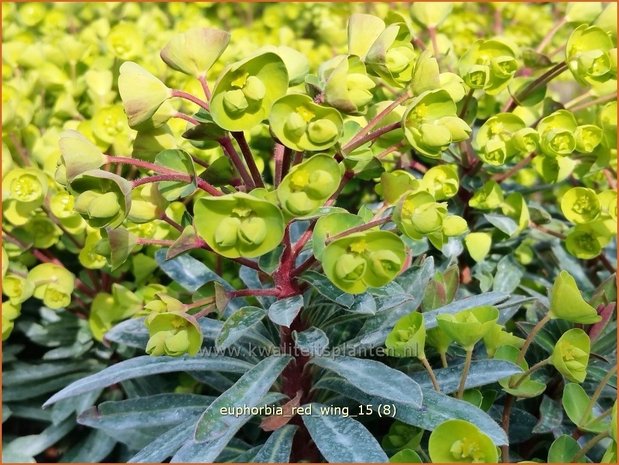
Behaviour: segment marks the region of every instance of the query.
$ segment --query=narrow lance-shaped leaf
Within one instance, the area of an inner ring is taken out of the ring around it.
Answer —
[[[421,406],[422,394],[420,386],[414,381],[403,373],[377,361],[360,359],[352,357],[346,357],[328,358],[318,357],[312,359],[311,363],[334,372],[343,377],[350,383],[367,394],[378,395],[386,399],[417,407]]]
[[[346,463],[363,462],[377,463],[388,461],[386,455],[373,435],[359,422],[349,417],[328,414],[329,407],[318,403],[310,404],[312,414],[302,416],[303,420],[311,436],[319,450],[328,462],[342,462]]]
[[[142,356],[123,361],[113,365],[97,373],[78,380],[57,393],[45,402],[43,408],[63,399],[72,397],[82,393],[101,388],[126,380],[156,374],[180,371],[197,371],[206,370],[221,371],[233,373],[242,373],[251,368],[250,364],[240,360],[222,356],[216,358],[194,357],[158,357]]]

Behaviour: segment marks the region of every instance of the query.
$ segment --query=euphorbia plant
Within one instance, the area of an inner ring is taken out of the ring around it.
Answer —
[[[3,338],[8,336],[24,304],[38,298],[48,309],[77,316],[89,342],[117,364],[75,382],[50,398],[49,405],[106,388],[100,411],[82,411],[78,420],[125,444],[133,461],[391,461],[480,462],[597,458],[617,455],[609,421],[612,379],[612,329],[614,264],[607,253],[616,235],[616,155],[615,29],[599,11],[581,26],[572,10],[556,9],[560,18],[538,37],[511,27],[524,13],[510,5],[487,5],[494,13],[472,22],[468,5],[415,5],[409,10],[353,15],[334,29],[323,26],[335,44],[316,51],[302,41],[268,36],[273,45],[212,27],[178,27],[157,50],[161,62],[146,60],[139,32],[126,22],[116,24],[105,41],[114,74],[89,58],[84,101],[99,102],[88,119],[69,118],[55,134],[56,158],[29,163],[26,156],[3,177],[5,226]],[[143,413],[145,405],[162,406],[164,421],[125,435],[110,426],[118,412]],[[530,434],[510,428],[510,419],[521,414],[519,397],[541,421]],[[25,108],[9,107],[9,128],[26,141],[35,136],[23,124]],[[546,410],[562,401],[570,423],[556,425]],[[80,73],[78,46],[67,66],[70,73]],[[279,16],[268,16],[270,5],[260,10],[264,29]],[[544,443],[543,453],[527,448],[529,438]],[[10,142],[12,153],[26,152],[18,137]],[[298,6],[290,5],[289,16],[305,22]],[[528,7],[547,21],[553,19],[538,5]],[[158,379],[152,388],[138,380],[146,374]],[[573,429],[573,438],[554,437],[554,432]],[[574,408],[564,391],[583,399]],[[41,328],[19,331],[36,338]],[[36,8],[23,17],[39,21]],[[114,76],[126,121],[117,103]],[[73,114],[66,101],[59,114]],[[258,409],[276,404],[282,411]],[[249,419],[262,416],[260,427]]]

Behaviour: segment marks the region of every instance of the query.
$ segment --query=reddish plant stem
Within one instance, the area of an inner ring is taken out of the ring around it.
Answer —
[[[513,404],[514,400],[514,396],[507,394],[505,400],[502,417],[502,427],[507,436],[509,433],[511,411]],[[501,459],[502,463],[510,463],[509,452],[509,444],[501,445]]]
[[[182,98],[191,102],[199,106],[207,111],[211,111],[210,110],[208,103],[202,100],[187,92],[180,90],[176,89],[172,91],[172,97]]]
[[[571,108],[567,107],[570,111],[575,112],[590,107],[590,106],[608,102],[617,99],[617,92],[610,94],[595,99],[572,106]]]
[[[277,142],[274,147],[273,156],[275,166],[274,181],[274,186],[276,187],[280,184],[283,177],[283,161],[285,149],[285,146]]]
[[[192,117],[181,112],[177,112],[174,116],[176,118],[181,119],[187,122],[196,126],[200,124],[199,121]]]
[[[329,243],[336,240],[341,238],[355,233],[364,231],[387,223],[391,220],[391,216],[388,216],[375,220],[369,222],[346,230],[328,238],[326,242]]]
[[[241,177],[247,189],[251,190],[256,187],[254,182],[242,160],[240,156],[234,147],[230,138],[228,137],[224,137],[218,140],[218,141],[226,154],[230,159]]]
[[[174,244],[175,241],[171,240],[162,239],[140,238],[136,238],[136,244],[141,245],[158,245],[168,247]]]
[[[345,154],[350,152],[368,142],[372,141],[385,134],[396,129],[401,128],[402,123],[399,121],[386,125],[380,128],[361,137],[354,141],[351,141],[342,148],[342,152]]]
[[[238,144],[241,150],[243,156],[248,167],[254,182],[257,187],[264,187],[264,185],[261,174],[255,162],[253,155],[245,137],[243,132],[231,132],[232,136],[234,137]]]
[[[292,151],[290,148],[286,147],[283,154],[282,173],[282,178],[286,176],[288,173],[291,167],[292,161]]]
[[[567,70],[567,64],[564,62],[560,62],[526,86],[517,96],[510,97],[503,108],[502,112],[510,112],[520,104],[517,102],[524,99],[540,86],[552,80]]]
[[[193,181],[192,177],[190,175],[179,173],[175,173],[173,174],[164,174],[145,177],[132,181],[132,187],[135,188],[142,185],[155,182],[174,181],[185,182],[189,183]],[[198,188],[214,196],[221,196],[223,194],[213,186],[204,180],[196,176],[195,180]]]
[[[139,186],[153,182],[174,181],[186,182],[188,183],[193,181],[192,177],[187,174],[182,174],[160,174],[153,176],[149,176],[135,180],[131,183],[134,189]],[[210,184],[203,179],[196,177],[196,184],[198,188],[216,197],[223,194]]]
[[[211,93],[205,75],[202,75],[198,77],[198,79],[202,87],[206,100],[210,102],[211,98]]]
[[[125,164],[130,165],[141,168],[147,169],[158,173],[165,174],[181,174],[181,173],[171,169],[142,160],[134,158],[118,156],[106,155],[106,164]]]
[[[171,218],[170,218],[164,211],[160,217],[161,221],[162,220],[180,232],[182,232],[184,228],[178,223]]]
[[[388,106],[384,109],[368,122],[368,124],[357,133],[342,149],[348,151],[348,146],[354,144],[357,140],[361,138],[367,134],[375,127],[380,123],[380,121],[388,115],[396,108],[408,99],[412,97],[412,95],[410,92],[406,92],[401,95]]]
[[[317,263],[318,263],[317,259],[313,256],[312,256],[307,259],[300,265],[292,271],[292,277],[296,277],[300,275],[304,272],[308,270],[312,266]]]
[[[536,153],[530,153],[530,154],[508,170],[502,173],[497,174],[491,177],[492,180],[499,183],[511,177],[516,173],[528,165],[536,155]]]
[[[275,288],[268,289],[242,289],[228,292],[228,296],[231,298],[253,296],[271,296],[278,297],[279,291]]]
[[[396,151],[406,145],[406,141],[401,141],[397,143],[392,145],[376,156],[377,159],[381,160],[387,156],[388,155]]]

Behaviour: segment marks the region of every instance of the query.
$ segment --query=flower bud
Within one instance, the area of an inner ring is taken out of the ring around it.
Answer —
[[[150,119],[164,101],[171,97],[172,91],[162,82],[143,68],[132,62],[126,62],[121,65],[118,81],[119,92],[131,127],[134,127]]]
[[[590,340],[588,335],[580,328],[575,328],[565,332],[556,343],[550,359],[552,365],[564,376],[570,381],[578,383],[582,383],[586,378],[590,349]]]
[[[418,312],[414,312],[399,319],[392,330],[387,337],[385,343],[389,356],[404,357],[416,357],[425,358],[424,352],[426,335],[423,314]]]
[[[320,119],[309,123],[307,130],[308,137],[311,142],[318,145],[322,145],[330,142],[336,139],[339,133],[337,126],[331,121],[327,119]]]
[[[498,320],[499,312],[497,308],[492,306],[480,306],[472,309],[459,312],[455,314],[441,314],[437,316],[437,320],[438,326],[450,336],[455,341],[467,350],[472,350],[475,344],[481,340],[492,328]]]
[[[249,106],[245,93],[240,89],[235,89],[225,92],[223,99],[223,105],[227,112],[233,115],[243,113]]]

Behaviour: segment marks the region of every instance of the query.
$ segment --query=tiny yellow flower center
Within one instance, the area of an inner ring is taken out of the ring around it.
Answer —
[[[483,463],[486,455],[480,449],[478,442],[473,439],[467,438],[466,437],[454,442],[451,447],[450,451],[454,458],[458,460],[465,459],[469,459],[473,463]]]
[[[368,246],[366,241],[364,239],[360,239],[350,244],[349,249],[350,251],[358,254],[362,254],[368,250]]]
[[[306,123],[307,123],[314,119],[315,115],[311,110],[304,106],[300,106],[296,108],[296,113],[298,113],[303,119]]]
[[[290,183],[293,190],[302,190],[308,185],[309,181],[310,173],[305,170],[298,170],[292,175]]]
[[[576,213],[581,214],[589,212],[592,209],[591,200],[588,195],[582,195],[577,198],[573,206],[572,205],[572,210]]]
[[[238,71],[237,73],[231,82],[231,86],[238,88],[243,88],[249,76],[249,73],[245,71]]]
[[[11,185],[11,190],[16,199],[23,202],[30,202],[36,200],[42,193],[42,189],[37,177],[32,175],[23,175],[16,179],[15,179]]]
[[[411,115],[412,119],[416,122],[421,122],[427,116],[428,112],[428,108],[426,104],[422,103],[420,103],[411,111]]]

